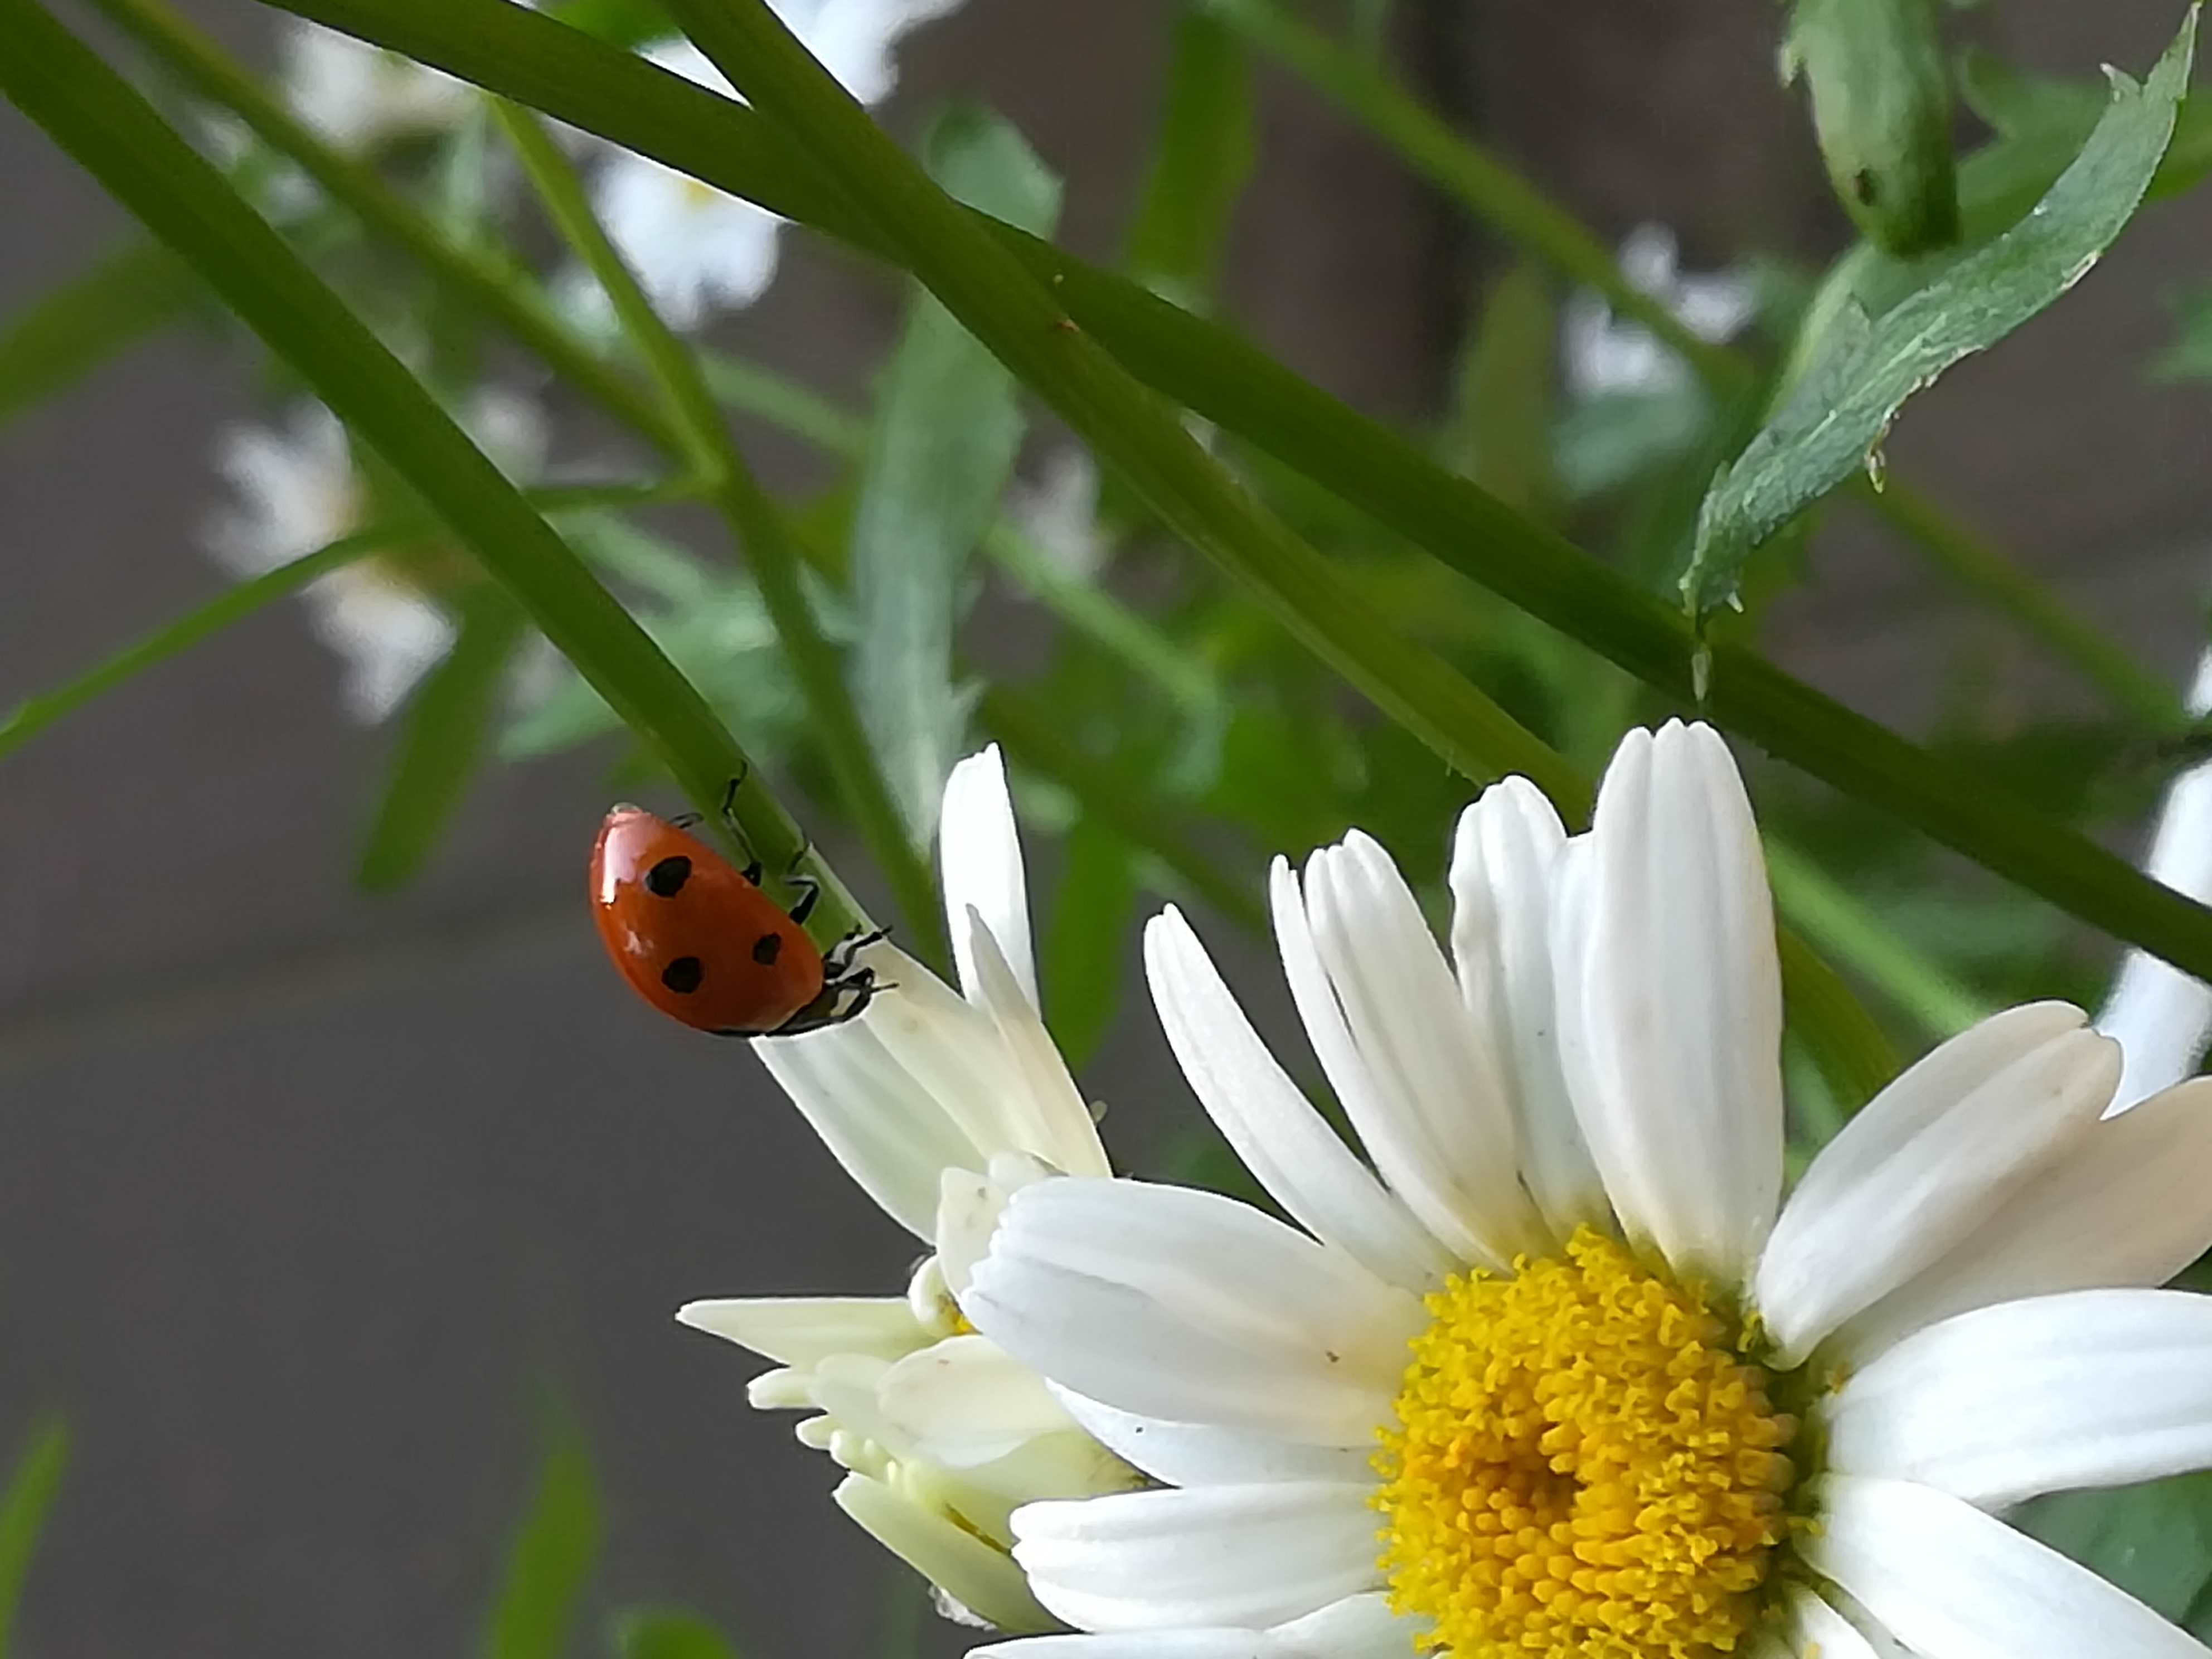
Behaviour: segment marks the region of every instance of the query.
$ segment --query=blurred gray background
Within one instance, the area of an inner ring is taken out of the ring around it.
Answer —
[[[747,1357],[670,1322],[686,1297],[780,1289],[885,1292],[901,1283],[914,1245],[860,1200],[744,1050],[663,1025],[614,983],[582,908],[582,858],[607,795],[598,757],[493,773],[427,880],[398,899],[360,897],[348,873],[388,744],[341,715],[336,665],[288,605],[105,700],[0,766],[0,1449],[48,1406],[70,1414],[76,1461],[27,1593],[22,1650],[55,1658],[161,1652],[368,1659],[469,1646],[530,1476],[542,1385],[573,1399],[591,1434],[608,1502],[608,1601],[684,1601],[713,1613],[755,1655],[864,1652],[893,1579],[883,1557],[826,1503],[834,1469],[742,1401]],[[2212,495],[2204,391],[2144,384],[2172,290],[2212,274],[2202,199],[2158,208],[2057,311],[1917,402],[1890,445],[1893,461],[2179,678],[2202,638]],[[1676,226],[1694,268],[1763,248],[1817,262],[1844,240],[1794,100],[1773,84],[1773,0],[1407,3],[1397,42],[1407,72],[1614,237],[1646,218]],[[172,335],[0,434],[0,707],[218,591],[194,533],[220,492],[206,460],[212,431],[254,406],[246,367],[206,340]],[[1465,294],[1494,250],[1313,98],[1267,73],[1263,163],[1237,228],[1230,308],[1275,350],[1366,410],[1408,419],[1434,411]],[[942,94],[974,94],[1010,114],[1069,182],[1066,240],[1092,258],[1115,248],[1153,109],[1170,9],[1152,0],[973,0],[907,43],[890,125],[908,132]],[[1790,666],[1905,726],[1924,719],[1959,631],[1959,608],[1919,563],[1840,513],[1771,639]],[[857,396],[893,325],[896,288],[794,237],[777,288],[730,337],[830,389]],[[122,216],[19,117],[0,111],[0,311],[36,296],[124,234]],[[1970,27],[2026,64],[2078,76],[2107,59],[2140,70],[2172,32],[2179,0],[2004,0]],[[1136,997],[1087,1086],[1113,1105],[1116,1151],[1137,1158],[1194,1110]],[[270,19],[240,0],[191,8],[232,42],[259,51]],[[2067,695],[2023,668],[2021,697]]]

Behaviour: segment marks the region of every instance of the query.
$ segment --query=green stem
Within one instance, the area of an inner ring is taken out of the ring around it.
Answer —
[[[63,686],[23,699],[0,723],[0,757],[4,757],[67,716],[139,675],[198,644],[325,574],[434,526],[421,518],[396,517],[366,527],[264,574],[227,588],[216,599],[135,641]],[[691,498],[704,492],[693,480],[670,483],[552,488],[526,492],[532,504],[545,513],[640,505]]]
[[[665,448],[672,447],[667,423],[636,386],[583,345],[544,297],[532,273],[480,244],[458,242],[366,166],[334,149],[289,111],[223,51],[161,0],[92,0],[97,7],[188,88],[234,115],[273,149],[296,165],[363,224],[410,253],[456,297],[495,324],[617,419]]]
[[[581,181],[533,116],[504,100],[494,101],[495,112],[549,216],[606,292],[629,339],[644,359],[683,441],[690,465],[714,480],[711,496],[744,550],[800,689],[842,801],[890,882],[915,953],[941,969],[948,961],[938,897],[929,869],[908,838],[850,699],[837,654],[821,633],[800,584],[800,555],[778,509],[762,490],[726,428],[697,360],[661,319],[633,272],[593,216]],[[868,927],[865,915],[817,854],[809,860],[825,896],[815,925],[831,939]]]
[[[1440,467],[1393,431],[1337,402],[1236,336],[1002,224],[980,222],[1065,304],[1069,316],[1154,389],[1280,460],[1466,575],[1677,700],[1689,697],[1692,639],[1681,616],[1591,556]],[[815,160],[746,108],[504,0],[270,0],[283,9],[428,63],[904,265],[905,255],[821,179]],[[2100,929],[2212,978],[2212,912],[2173,895],[2083,836],[2033,811],[1992,781],[1972,777],[1806,686],[1738,645],[1716,644],[1711,719],[1810,775],[1886,811]]]
[[[152,231],[184,256],[249,327],[434,510],[665,765],[684,791],[708,811],[718,809],[729,780],[750,770],[747,758],[707,703],[512,484],[472,444],[428,392],[205,160],[167,125],[142,97],[33,0],[0,0],[0,89]],[[744,830],[762,858],[789,863],[804,844],[796,825],[764,788],[750,791]]]

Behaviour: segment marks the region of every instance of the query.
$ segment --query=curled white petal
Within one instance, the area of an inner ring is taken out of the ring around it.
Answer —
[[[776,1297],[700,1300],[684,1304],[675,1316],[680,1322],[735,1343],[781,1364],[805,1366],[835,1352],[861,1352],[892,1361],[927,1345],[931,1336],[917,1321],[906,1298]]]
[[[1008,1455],[1030,1438],[1068,1431],[1073,1421],[1041,1378],[980,1335],[958,1335],[899,1358],[877,1385],[881,1409],[925,1454],[950,1468],[969,1468]]]
[[[994,939],[1012,977],[1034,1012],[1039,1008],[1024,860],[1001,755],[995,743],[956,764],[945,781],[939,811],[939,860],[946,913],[954,937],[954,952],[959,982],[971,1000],[977,996],[977,969],[967,923],[972,913]]]
[[[1391,1613],[1382,1592],[1368,1592],[1336,1601],[1300,1619],[1267,1629],[1222,1627],[1131,1631],[1110,1633],[1024,1638],[975,1650],[970,1659],[1401,1659],[1416,1650],[1416,1638],[1425,1626],[1419,1620]]]
[[[1121,1411],[1062,1388],[1054,1391],[1075,1423],[1129,1465],[1170,1486],[1239,1485],[1284,1480],[1356,1483],[1372,1477],[1372,1448],[1316,1446],[1211,1425],[1176,1422]]]
[[[881,1481],[854,1473],[842,1481],[832,1494],[838,1506],[873,1537],[963,1605],[1004,1631],[1023,1632],[1050,1629],[1055,1621],[1034,1596],[1021,1570],[1009,1556],[961,1528],[944,1516],[912,1502]]]

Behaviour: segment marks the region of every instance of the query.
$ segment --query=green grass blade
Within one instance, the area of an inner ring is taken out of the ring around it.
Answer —
[[[599,1559],[602,1528],[598,1485],[583,1431],[564,1407],[548,1407],[542,1449],[530,1503],[510,1540],[503,1577],[487,1620],[480,1648],[483,1659],[562,1659],[570,1644],[581,1601]]]
[[[73,278],[16,312],[0,330],[0,427],[63,391],[129,349],[173,325],[186,314],[201,288],[187,266],[159,245],[131,241],[110,252]]]
[[[1079,1074],[1097,1050],[1117,1013],[1130,965],[1127,948],[1135,934],[1139,887],[1129,844],[1087,811],[1066,836],[1053,902],[1042,943],[1039,979],[1049,991],[1045,1012],[1051,1031],[1068,1064]]]
[[[487,752],[486,737],[508,682],[508,671],[526,630],[522,615],[499,589],[474,593],[460,608],[454,646],[415,690],[402,716],[391,775],[361,857],[356,880],[365,890],[385,892],[403,885],[421,873]]]
[[[39,1421],[0,1498],[0,1659],[5,1659],[12,1643],[14,1624],[33,1556],[65,1473],[70,1450],[70,1433],[64,1420],[50,1414]]]
[[[928,845],[943,784],[963,744],[969,699],[953,679],[953,638],[968,596],[970,558],[994,518],[1012,476],[1026,425],[1012,375],[929,292],[917,285],[910,295],[900,337],[878,377],[873,424],[860,472],[849,543],[849,575],[859,631],[852,657],[856,704],[913,840]],[[1012,126],[980,109],[957,106],[938,118],[923,146],[933,173],[952,195],[1036,234],[1048,234],[1059,214],[1060,186]]]
[[[10,45],[0,59],[0,88],[157,235],[183,256],[231,307],[436,513],[659,757],[695,801],[712,811],[732,779],[750,769],[742,750],[698,695],[554,532],[410,374],[210,165],[162,121],[137,94],[33,0],[0,0],[0,30]],[[747,832],[762,858],[789,862],[803,844],[796,826],[763,787],[749,792]]]
[[[1127,240],[1123,262],[1135,280],[1193,310],[1204,310],[1211,296],[1231,216],[1256,158],[1255,112],[1249,57],[1240,42],[1206,3],[1186,3],[1176,18],[1155,149]]]
[[[1342,404],[1243,341],[1122,280],[1001,227],[999,239],[1051,288],[1073,319],[1152,387],[1291,466],[1464,574],[1677,700],[1691,700],[1692,639],[1684,617],[1565,539],[1530,523],[1473,484],[1446,472],[1395,433]],[[1741,647],[1720,641],[1712,647],[1712,684],[1704,711],[1719,725],[1836,788],[1881,808],[2090,925],[2212,978],[2212,913],[2146,878],[2126,862],[2017,800],[2010,792],[1885,730]],[[889,237],[859,217],[804,154],[750,111],[503,0],[282,0],[282,9],[414,56],[897,262]]]
[[[625,1611],[614,1622],[613,1644],[619,1659],[738,1659],[737,1648],[703,1617],[678,1609],[649,1608]]]
[[[191,91],[230,112],[273,149],[295,163],[364,226],[410,253],[457,298],[502,329],[608,413],[666,447],[666,427],[637,387],[580,343],[544,297],[532,273],[479,242],[458,241],[364,164],[337,149],[264,90],[253,76],[161,0],[93,0],[94,3]]]
[[[793,665],[846,805],[890,880],[915,953],[941,965],[945,958],[934,885],[928,868],[901,832],[894,806],[853,708],[835,653],[821,633],[799,583],[800,556],[779,510],[757,484],[724,425],[708,383],[689,347],[665,325],[626,263],[594,217],[580,179],[532,115],[503,101],[496,108],[502,125],[550,217],[606,291],[625,332],[650,368],[690,465],[715,479],[712,497],[743,547]],[[821,896],[809,925],[819,937],[831,941],[870,926],[865,913],[825,861],[811,849],[801,861]],[[787,905],[797,898],[795,860],[772,861],[766,879],[784,884]]]

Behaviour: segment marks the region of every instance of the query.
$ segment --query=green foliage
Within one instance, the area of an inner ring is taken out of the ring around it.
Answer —
[[[182,319],[202,291],[187,266],[157,245],[133,240],[118,246],[69,281],[16,313],[0,330],[0,426],[64,391],[96,368]]]
[[[1778,413],[1714,486],[1701,513],[1695,552],[1680,583],[1687,605],[1699,617],[1735,599],[1745,560],[1805,507],[1863,467],[1879,467],[1879,448],[1904,401],[1958,360],[1993,343],[2052,304],[2088,270],[2130,218],[2166,149],[2193,58],[2197,14],[2193,9],[2174,43],[2142,84],[2115,73],[2112,101],[2087,143],[2029,217],[1874,320],[1850,307],[1833,318],[1818,362]]]
[[[1908,258],[1954,241],[1960,233],[1960,216],[1951,137],[1952,94],[1935,0],[1796,0],[1783,50],[1785,79],[1802,76],[1808,84],[1822,156],[1838,200],[1865,235],[1892,254]]]
[[[1119,1008],[1139,918],[1139,884],[1131,849],[1103,820],[1087,812],[1076,819],[1063,842],[1061,866],[1040,951],[1039,979],[1047,997],[1045,1011],[1050,1028],[1071,1067],[1079,1070],[1096,1053]]]
[[[613,1646],[619,1659],[738,1659],[738,1650],[711,1623],[698,1615],[675,1609],[652,1608],[627,1611],[615,1620]]]
[[[952,636],[967,594],[969,559],[999,509],[1025,428],[1012,377],[936,300],[917,287],[909,302],[902,334],[882,374],[852,523],[848,561],[859,630],[853,669],[860,715],[913,840],[927,846],[934,830],[939,792],[963,744],[968,701],[952,680]],[[1048,234],[1058,216],[1060,186],[1012,126],[975,108],[957,107],[939,117],[924,147],[933,175],[954,197],[1036,234]]]
[[[2202,1638],[2212,1636],[2212,1475],[2197,1473],[2118,1490],[2075,1492],[2045,1497],[2025,1505],[2018,1518],[2023,1527]]]
[[[583,1431],[563,1407],[546,1407],[533,1493],[509,1543],[504,1572],[487,1620],[479,1650],[483,1659],[562,1659],[572,1643],[582,1601],[598,1563],[602,1530],[598,1486]]]
[[[1256,157],[1255,115],[1249,58],[1241,43],[1201,0],[1185,4],[1176,15],[1153,155],[1128,236],[1124,264],[1135,279],[1185,308],[1204,310],[1211,298],[1232,213]]]
[[[68,1426],[58,1417],[48,1416],[37,1422],[0,1498],[0,1659],[3,1659],[11,1647],[15,1619],[36,1549],[65,1474],[70,1449]]]

